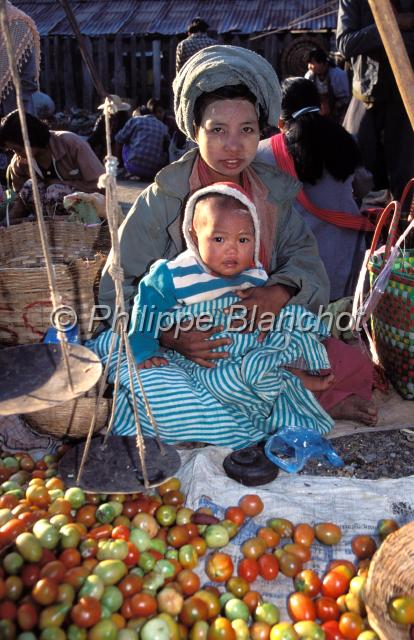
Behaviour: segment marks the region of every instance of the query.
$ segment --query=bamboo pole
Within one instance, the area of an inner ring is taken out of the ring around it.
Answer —
[[[414,73],[390,0],[368,0],[379,32],[401,95],[406,110],[412,126],[414,130]]]

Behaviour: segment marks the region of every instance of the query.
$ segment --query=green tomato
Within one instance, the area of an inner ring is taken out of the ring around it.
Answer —
[[[60,540],[62,548],[75,548],[79,545],[81,538],[81,534],[78,528],[73,523],[63,524],[59,531],[61,540]]]
[[[144,577],[144,572],[140,567],[136,566],[131,569],[130,568],[129,574],[132,575],[136,575],[142,577]]]
[[[4,509],[0,509],[0,527],[14,517],[12,512],[10,509],[2,508]]]
[[[85,628],[81,628],[73,624],[72,624],[68,627],[67,632],[67,640],[87,640],[87,631]]]
[[[224,520],[220,522],[220,526],[224,527],[226,530],[228,534],[230,539],[231,539],[237,534],[239,530],[239,526],[230,520],[224,519],[226,520]]]
[[[155,596],[157,592],[164,584],[165,580],[162,574],[152,571],[146,575],[143,580],[142,590],[150,594]]]
[[[109,609],[111,613],[118,611],[121,607],[123,603],[123,595],[119,588],[113,585],[110,585],[105,587],[103,594],[101,598],[101,604],[105,607]]]
[[[101,603],[101,619],[109,619],[111,616],[113,612],[106,606],[103,606]]]
[[[115,518],[121,514],[123,508],[122,503],[114,501],[109,502],[99,505],[96,511],[96,518],[98,522],[103,523],[110,523]]]
[[[16,636],[16,624],[12,620],[8,619],[3,619],[5,620],[0,620],[0,638],[3,640],[13,640]]]
[[[15,541],[15,545],[17,549],[20,554],[26,561],[31,563],[35,563],[39,561],[42,555],[42,547],[40,543],[37,539],[33,534],[28,532],[25,532],[18,535]]]
[[[249,640],[250,637],[248,623],[243,619],[236,619],[231,621],[231,625],[234,630],[236,634],[236,640]]]
[[[225,617],[232,621],[237,619],[241,619],[246,622],[249,620],[250,614],[249,610],[246,604],[242,600],[233,597],[233,598],[227,601],[224,607],[224,611]]]
[[[113,540],[102,540],[98,542],[98,549],[96,557],[99,560],[116,559],[123,560],[127,557],[128,553],[128,544],[125,540],[119,539]]]
[[[36,522],[33,527],[33,533],[40,543],[42,547],[50,550],[55,548],[59,541],[60,537],[59,532],[49,521],[45,519],[41,519]]]
[[[229,534],[226,528],[222,526],[217,524],[218,525],[208,525],[204,533],[204,536],[206,543],[209,548],[219,548],[223,547],[227,545],[230,539]]]
[[[142,627],[140,632],[140,636],[141,640],[170,640],[169,626],[166,621],[162,619],[157,616],[151,619],[145,623]]]
[[[132,528],[130,534],[130,539],[129,537],[130,542],[134,544],[140,552],[143,552],[150,548],[150,542],[151,540],[147,532],[137,528]]]
[[[393,622],[403,625],[409,625],[414,624],[414,597],[410,596],[401,596],[391,600],[388,605],[388,613],[390,617]]]
[[[3,567],[8,575],[17,575],[22,567],[24,563],[24,559],[20,554],[15,552],[8,553],[3,559]]]
[[[55,627],[51,627],[43,629],[39,637],[39,640],[66,640],[67,638],[66,634],[62,629]]]
[[[87,596],[97,598],[95,599],[100,600],[104,592],[105,586],[101,578],[97,575],[92,574],[87,576],[84,582],[79,591],[78,598]]]
[[[175,572],[175,568],[173,564],[166,559],[161,559],[156,562],[154,567],[154,571],[161,574],[164,578],[171,578],[173,577]]]
[[[21,491],[21,486],[17,482],[10,480],[6,480],[8,481],[4,481],[1,485],[1,489],[2,489],[4,493],[8,493],[12,491]]]
[[[258,605],[254,613],[254,620],[260,622],[264,622],[272,626],[278,623],[280,619],[280,613],[278,607],[272,603],[268,602],[263,602]]]
[[[134,630],[125,628],[118,631],[118,633],[117,640],[137,640],[138,636],[138,635]]]
[[[193,513],[194,513],[192,509],[186,507],[183,507],[179,508],[176,514],[176,524],[178,525],[182,525],[191,523],[191,517]]]
[[[168,549],[165,554],[165,558],[168,559],[173,559],[178,560],[178,549]]]
[[[15,457],[11,456],[7,456],[3,458],[2,459],[2,464],[7,468],[16,468],[16,471],[19,467],[19,463],[17,459]]]
[[[282,622],[275,625],[271,628],[270,636],[270,640],[298,640],[299,637],[294,628],[292,624],[288,622]]]
[[[106,620],[101,620],[89,630],[88,640],[117,640],[118,633],[118,629],[114,622],[109,619],[104,619]]]
[[[151,538],[149,548],[153,550],[157,551],[162,554],[165,555],[165,554],[167,550],[167,545],[165,541],[158,538]]]
[[[95,566],[93,570],[93,574],[98,575],[102,580],[105,585],[113,585],[120,581],[127,573],[127,568],[125,564],[120,560],[112,559],[104,560],[100,562]]]
[[[364,631],[358,635],[357,640],[379,640],[379,636],[373,631],[371,630],[368,630]]]
[[[64,603],[60,603],[48,607],[43,609],[40,614],[39,621],[38,625],[41,630],[45,629],[49,627],[61,627],[64,621],[67,614],[71,608],[71,605]]]
[[[67,489],[63,497],[70,502],[72,508],[77,510],[78,509],[85,504],[86,500],[86,496],[83,490],[77,487],[72,487]]]
[[[156,563],[154,556],[152,556],[149,552],[145,551],[141,553],[138,563],[138,566],[142,568],[144,572],[145,573],[149,573],[154,567]]]
[[[196,567],[198,563],[198,555],[196,550],[194,546],[190,544],[186,544],[179,548],[178,556],[178,560],[182,567],[187,569],[191,569]]]
[[[225,592],[221,594],[219,598],[220,604],[222,609],[224,609],[227,602],[233,599],[234,599],[234,594],[227,592]]]
[[[294,624],[294,629],[298,635],[300,639],[313,640],[325,640],[325,633],[321,627],[316,622],[312,621],[301,621]]]
[[[202,620],[198,620],[192,626],[188,636],[188,640],[207,640],[208,636],[209,625],[206,621]]]
[[[21,633],[17,636],[16,640],[37,640],[37,636],[31,632],[26,631],[26,632]]]
[[[162,505],[155,511],[155,517],[157,521],[161,526],[166,527],[173,525],[176,521],[177,510],[174,506],[170,505]]]

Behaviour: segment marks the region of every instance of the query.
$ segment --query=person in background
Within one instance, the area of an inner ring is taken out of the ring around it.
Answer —
[[[259,143],[258,159],[275,166],[300,180],[304,186],[295,199],[295,207],[316,237],[320,254],[330,279],[330,302],[353,294],[366,248],[366,231],[370,226],[366,218],[362,217],[353,196],[353,180],[355,171],[361,161],[359,149],[353,137],[339,124],[321,116],[318,93],[314,84],[305,78],[293,77],[285,80],[282,85],[282,104],[279,125],[282,132]]]
[[[157,105],[155,100],[146,115],[136,115],[129,119],[121,130],[115,136],[115,141],[122,145],[122,156],[124,167],[127,173],[149,181],[153,180],[157,172],[168,163],[168,157],[169,135],[167,126],[156,116]]]
[[[348,77],[346,72],[333,64],[329,59],[326,52],[321,48],[316,48],[310,51],[308,58],[308,71],[305,75],[305,78],[310,80],[316,85],[320,100],[320,113],[324,116],[329,116],[337,122],[342,122],[346,110],[350,101],[350,93]]]
[[[64,131],[50,131],[48,126],[30,114],[26,114],[29,139],[34,158],[41,200],[47,215],[66,214],[63,204],[63,197],[76,191],[90,193],[98,191],[97,184],[100,175],[104,174],[104,167],[92,150],[88,143],[75,133]],[[0,128],[0,147],[15,151],[8,169],[9,181],[17,195],[11,211],[11,221],[34,213],[33,192],[23,140],[18,110],[7,115]]]
[[[414,133],[408,117],[369,5],[367,0],[340,0],[339,5],[337,29],[337,48],[346,58],[351,60],[353,70],[352,99],[344,120],[344,127],[357,138],[364,164],[374,175],[374,186],[375,190],[390,188],[393,198],[399,199],[408,180],[414,176]],[[395,9],[396,17],[411,63],[414,63],[414,0],[407,0],[401,3],[395,0],[391,3]]]
[[[199,17],[195,17],[191,22],[187,29],[188,36],[177,45],[176,54],[176,72],[177,74],[189,58],[195,53],[207,47],[217,44],[217,41],[207,35],[207,32],[209,27],[208,23]]]

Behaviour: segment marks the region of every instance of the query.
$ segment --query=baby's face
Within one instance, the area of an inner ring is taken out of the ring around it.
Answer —
[[[250,213],[242,208],[238,209],[236,203],[231,207],[222,208],[213,200],[206,200],[197,204],[191,234],[198,248],[201,259],[215,275],[226,277],[232,277],[254,266],[254,255],[255,239],[254,226]]]

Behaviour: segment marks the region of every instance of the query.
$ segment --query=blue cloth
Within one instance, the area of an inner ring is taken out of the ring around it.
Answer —
[[[138,363],[157,354],[159,346],[158,340],[160,328],[164,319],[164,326],[171,318],[172,312],[181,309],[184,318],[186,305],[218,298],[224,294],[249,287],[263,286],[266,282],[268,277],[264,269],[251,268],[234,277],[228,278],[213,275],[206,271],[191,251],[187,250],[179,255],[172,261],[160,260],[153,264],[149,272],[140,282],[137,296],[135,297],[131,320],[131,328],[129,333],[131,347],[135,358]],[[218,324],[212,316],[212,325]]]
[[[167,366],[140,370],[140,379],[160,435],[168,443],[183,441],[199,441],[238,449],[260,440],[283,427],[296,427],[310,429],[323,433],[329,432],[334,423],[315,398],[285,366],[304,358],[306,369],[316,371],[330,367],[325,349],[318,339],[328,335],[326,327],[318,318],[300,306],[290,305],[282,310],[277,319],[276,328],[268,333],[262,344],[257,342],[258,332],[223,331],[209,339],[231,337],[232,344],[218,347],[217,351],[229,351],[229,358],[217,360],[215,368],[211,369],[200,366],[174,351],[168,351],[162,355],[169,361]],[[126,358],[123,354],[120,369],[120,388],[116,403],[114,432],[119,435],[133,435],[136,431]],[[213,313],[216,323],[226,325],[227,317],[222,311],[240,299],[230,294],[209,301],[186,305],[186,316],[195,318],[206,312]],[[145,408],[142,391],[135,378],[133,393],[137,399],[141,428],[145,435],[154,436],[154,430]],[[88,345],[106,363],[113,333],[108,330]],[[118,352],[116,348],[109,366],[109,382],[115,382]],[[175,309],[177,320],[183,317],[183,307]]]
[[[168,160],[167,146],[163,146],[169,141],[168,127],[159,120],[153,115],[137,116],[130,118],[121,130],[115,135],[115,141],[125,145],[123,150],[125,151],[124,160],[125,165],[146,167],[147,173],[154,175],[160,169],[167,164]]]

